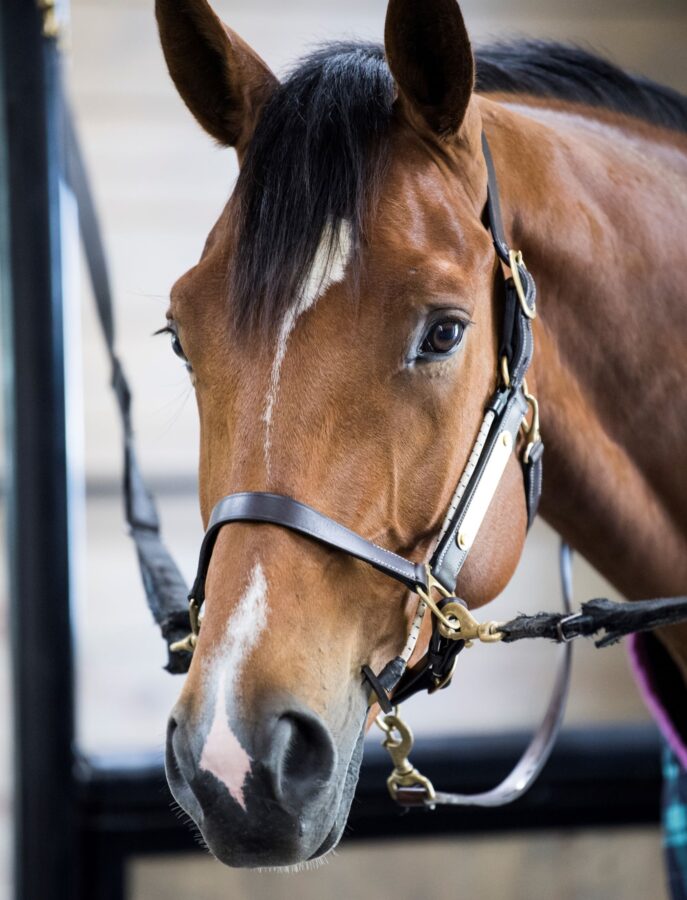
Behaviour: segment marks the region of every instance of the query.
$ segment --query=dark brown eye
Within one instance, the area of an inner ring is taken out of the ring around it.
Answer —
[[[465,327],[461,322],[455,319],[444,319],[435,322],[431,325],[421,345],[421,353],[435,355],[447,355],[454,351],[459,345],[462,339]]]
[[[176,326],[172,322],[168,320],[168,324],[154,333],[155,335],[168,334],[170,338],[172,349],[175,355],[185,363],[187,369],[191,372],[191,368],[177,332]]]
[[[171,343],[172,349],[175,355],[186,363],[187,359],[179,338],[178,334],[174,331],[170,330]]]

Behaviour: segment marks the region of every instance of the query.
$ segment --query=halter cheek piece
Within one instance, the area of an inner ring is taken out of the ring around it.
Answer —
[[[192,634],[170,646],[173,653],[192,652],[196,643],[208,569],[219,532],[226,525],[237,522],[267,523],[282,526],[369,564],[419,596],[418,611],[404,652],[388,662],[377,675],[366,665],[362,673],[372,690],[371,702],[376,700],[387,715],[381,725],[388,734],[385,743],[396,765],[388,786],[394,798],[406,805],[433,805],[437,802],[468,802],[492,805],[509,801],[524,791],[544,763],[539,757],[522,759],[520,767],[528,770],[525,780],[519,770],[511,776],[518,784],[501,785],[496,791],[459,801],[438,798],[431,784],[411,767],[406,757],[413,741],[408,728],[392,710],[392,699],[394,706],[421,690],[435,691],[449,685],[458,653],[475,640],[493,642],[502,639],[496,623],[479,624],[455,594],[457,578],[472,547],[522,430],[527,441],[521,458],[529,527],[536,514],[541,492],[543,444],[540,437],[537,400],[528,392],[525,377],[533,355],[532,322],[536,315],[536,286],[519,253],[512,251],[505,240],[494,167],[487,141],[483,134],[482,143],[489,178],[486,219],[498,257],[511,276],[503,279],[504,301],[498,371],[498,386],[488,403],[479,433],[451,502],[434,552],[426,565],[417,564],[375,544],[313,508],[287,496],[261,492],[236,493],[222,498],[214,507],[201,548],[196,578],[189,596]],[[427,653],[411,670],[407,666],[426,607],[432,612],[432,633]],[[539,742],[547,745],[553,741],[548,731]],[[566,693],[558,678],[557,694]],[[561,718],[556,708],[553,720]],[[556,723],[548,722],[549,732]]]

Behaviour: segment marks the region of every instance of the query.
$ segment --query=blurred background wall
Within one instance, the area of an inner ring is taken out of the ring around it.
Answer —
[[[237,171],[233,153],[217,149],[190,117],[167,76],[155,30],[152,0],[71,0],[72,24],[66,48],[66,76],[99,203],[117,300],[120,348],[135,388],[135,414],[143,465],[159,495],[168,539],[190,580],[201,534],[195,489],[197,426],[194,399],[185,373],[163,338],[150,336],[163,323],[170,284],[198,259],[206,234],[225,203]],[[397,848],[345,849],[321,872],[294,877],[232,873],[207,860],[138,864],[131,874],[136,899],[164,897],[415,897],[421,889],[432,897],[535,898],[556,897],[642,898],[662,896],[659,835],[646,831],[625,834],[546,835],[489,842],[485,839]],[[163,649],[146,613],[133,553],[121,521],[119,429],[108,387],[108,371],[84,276],[82,294],[73,298],[74,325],[82,332],[83,406],[83,469],[87,491],[80,552],[80,595],[77,614],[80,742],[91,751],[110,752],[135,746],[158,747],[180,683],[161,671]],[[687,92],[687,6],[683,0],[468,0],[461,5],[475,43],[524,35],[573,41],[598,50],[623,65]],[[481,731],[531,726],[544,699],[553,664],[552,648],[516,648],[477,648],[463,657],[454,688],[438,697],[409,703],[408,713],[418,733]],[[382,40],[385,0],[250,0],[216,0],[216,10],[281,74],[312,44],[336,37]],[[647,716],[631,683],[622,647],[599,652],[579,647],[569,722],[640,719]],[[493,609],[498,619],[512,610],[550,607],[557,602],[556,536],[539,523],[534,529],[515,580]],[[7,658],[7,630],[3,620],[0,640],[0,891],[7,890],[10,801]],[[580,597],[610,591],[597,575],[578,560],[576,574]],[[443,870],[448,855],[463,880],[462,887]],[[0,600],[7,615],[5,590]]]

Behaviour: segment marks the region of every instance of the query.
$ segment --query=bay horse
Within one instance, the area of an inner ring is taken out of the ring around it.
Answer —
[[[220,145],[236,148],[240,169],[236,186],[205,244],[201,259],[172,289],[166,328],[192,376],[200,418],[200,505],[205,524],[217,499],[235,491],[270,491],[299,499],[381,545],[420,563],[432,549],[498,376],[499,267],[485,222],[487,172],[480,138],[486,134],[499,178],[505,230],[538,282],[540,300],[529,386],[541,406],[547,465],[540,514],[626,597],[669,596],[687,592],[687,294],[684,263],[687,226],[687,99],[579,50],[532,41],[474,53],[455,0],[389,0],[383,47],[357,43],[328,45],[308,57],[281,83],[253,50],[217,17],[205,0],[156,0],[156,12],[164,55],[174,83],[196,120]],[[166,770],[174,797],[195,821],[214,856],[232,866],[290,866],[322,857],[337,844],[345,826],[361,759],[370,695],[359,674],[366,663],[376,671],[404,645],[417,603],[404,588],[357,561],[277,526],[239,523],[220,532],[210,566],[203,622],[188,677],[169,721]],[[474,609],[499,595],[516,568],[527,530],[520,463],[512,455],[459,580],[460,595]],[[664,732],[686,766],[684,692],[687,675],[687,628],[675,625],[636,645],[648,690],[670,682],[674,706],[657,710]],[[415,653],[428,644],[424,626]]]

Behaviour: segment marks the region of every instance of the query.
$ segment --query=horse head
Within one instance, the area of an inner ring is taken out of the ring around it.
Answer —
[[[170,74],[192,114],[218,143],[237,149],[240,169],[234,190],[207,240],[201,259],[173,287],[167,326],[193,377],[200,419],[200,504],[205,523],[217,499],[236,491],[271,491],[301,500],[385,547],[418,563],[428,558],[496,386],[499,324],[494,299],[500,272],[484,217],[488,178],[481,147],[482,101],[473,94],[474,60],[460,10],[453,0],[390,0],[383,46],[333,44],[309,56],[281,84],[263,61],[200,0],[156,0],[160,35]],[[220,531],[209,568],[203,623],[187,680],[169,721],[166,772],[175,798],[196,822],[213,854],[232,866],[286,866],[317,858],[337,844],[347,819],[361,758],[370,694],[359,673],[365,664],[376,671],[405,646],[418,598],[366,565],[282,528],[243,522]],[[460,578],[460,595],[474,608],[500,593],[516,566],[527,530],[522,474],[512,455]],[[416,651],[426,647],[429,634],[426,621]]]

